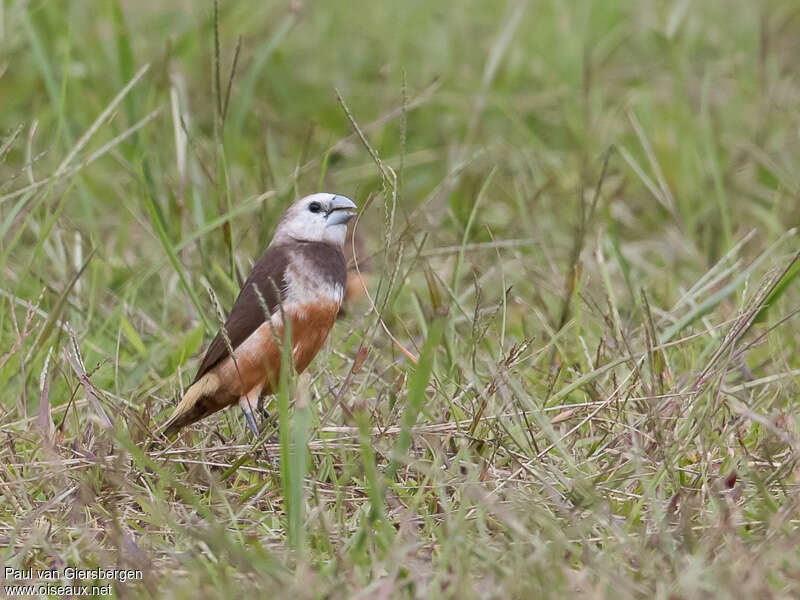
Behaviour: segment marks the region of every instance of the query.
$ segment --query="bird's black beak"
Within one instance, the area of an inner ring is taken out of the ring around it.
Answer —
[[[346,223],[355,216],[357,207],[355,203],[347,197],[336,195],[330,201],[330,207],[327,213],[327,218],[326,227],[329,227]]]

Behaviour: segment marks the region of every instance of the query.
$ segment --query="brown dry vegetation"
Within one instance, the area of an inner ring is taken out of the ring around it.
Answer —
[[[144,579],[113,585],[119,597],[470,598],[795,598],[800,596],[800,508],[798,504],[798,222],[800,218],[800,8],[795,1],[490,2],[256,3],[225,0],[216,17],[213,3],[70,3],[6,0],[0,6],[0,429],[0,544],[5,567],[140,568]],[[348,194],[362,207],[358,228],[369,293],[350,307],[305,378],[290,382],[274,399],[260,439],[254,442],[236,409],[208,419],[172,445],[150,444],[151,433],[173,407],[239,284],[290,199],[320,189]]]

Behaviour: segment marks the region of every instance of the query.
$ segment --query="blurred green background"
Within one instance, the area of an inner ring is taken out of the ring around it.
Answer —
[[[796,230],[800,217],[800,4],[791,0],[742,1],[280,2],[61,2],[3,0],[0,8],[0,424],[15,441],[6,448],[0,541],[7,543],[6,564],[144,564],[150,574],[145,586],[118,586],[116,594],[211,596],[250,589],[313,597],[558,597],[578,593],[632,597],[791,597],[798,592],[795,399],[798,368]],[[311,370],[314,401],[306,422],[310,452],[299,473],[281,478],[263,454],[246,454],[244,471],[225,472],[249,446],[239,414],[226,412],[177,454],[137,454],[137,446],[174,403],[220,319],[209,287],[226,311],[289,201],[320,189],[348,195],[363,208],[357,229],[369,290],[396,341],[418,356],[442,302],[450,309],[429,379],[403,357],[364,298],[351,305]],[[394,483],[381,482],[397,431],[409,432],[407,418],[422,426]],[[98,430],[93,393],[116,425],[113,435]],[[193,525],[199,505],[216,517],[211,533]],[[78,347],[95,392],[70,360]],[[285,515],[305,515],[300,543]],[[362,347],[368,355],[363,368],[344,381]],[[353,131],[362,130],[388,178]],[[291,477],[302,495],[282,500]],[[68,474],[55,475],[56,457]]]

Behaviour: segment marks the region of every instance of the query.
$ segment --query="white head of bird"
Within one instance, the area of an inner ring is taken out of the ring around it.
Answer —
[[[318,242],[327,243],[340,248],[344,245],[348,221],[356,214],[356,204],[345,196],[328,193],[315,193],[299,200],[289,207],[276,229],[272,244],[283,243],[292,240],[302,242]]]

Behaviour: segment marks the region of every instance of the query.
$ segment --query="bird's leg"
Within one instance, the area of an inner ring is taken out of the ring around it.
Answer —
[[[259,434],[259,430],[253,415],[252,409],[249,402],[247,395],[245,395],[240,397],[239,404],[244,414],[249,428],[253,434],[256,438]]]
[[[248,393],[240,397],[239,404],[240,407],[244,413],[249,428],[255,437],[258,437],[259,433],[259,429],[256,423],[253,413],[253,407],[257,402],[264,384],[258,384],[251,389]]]

